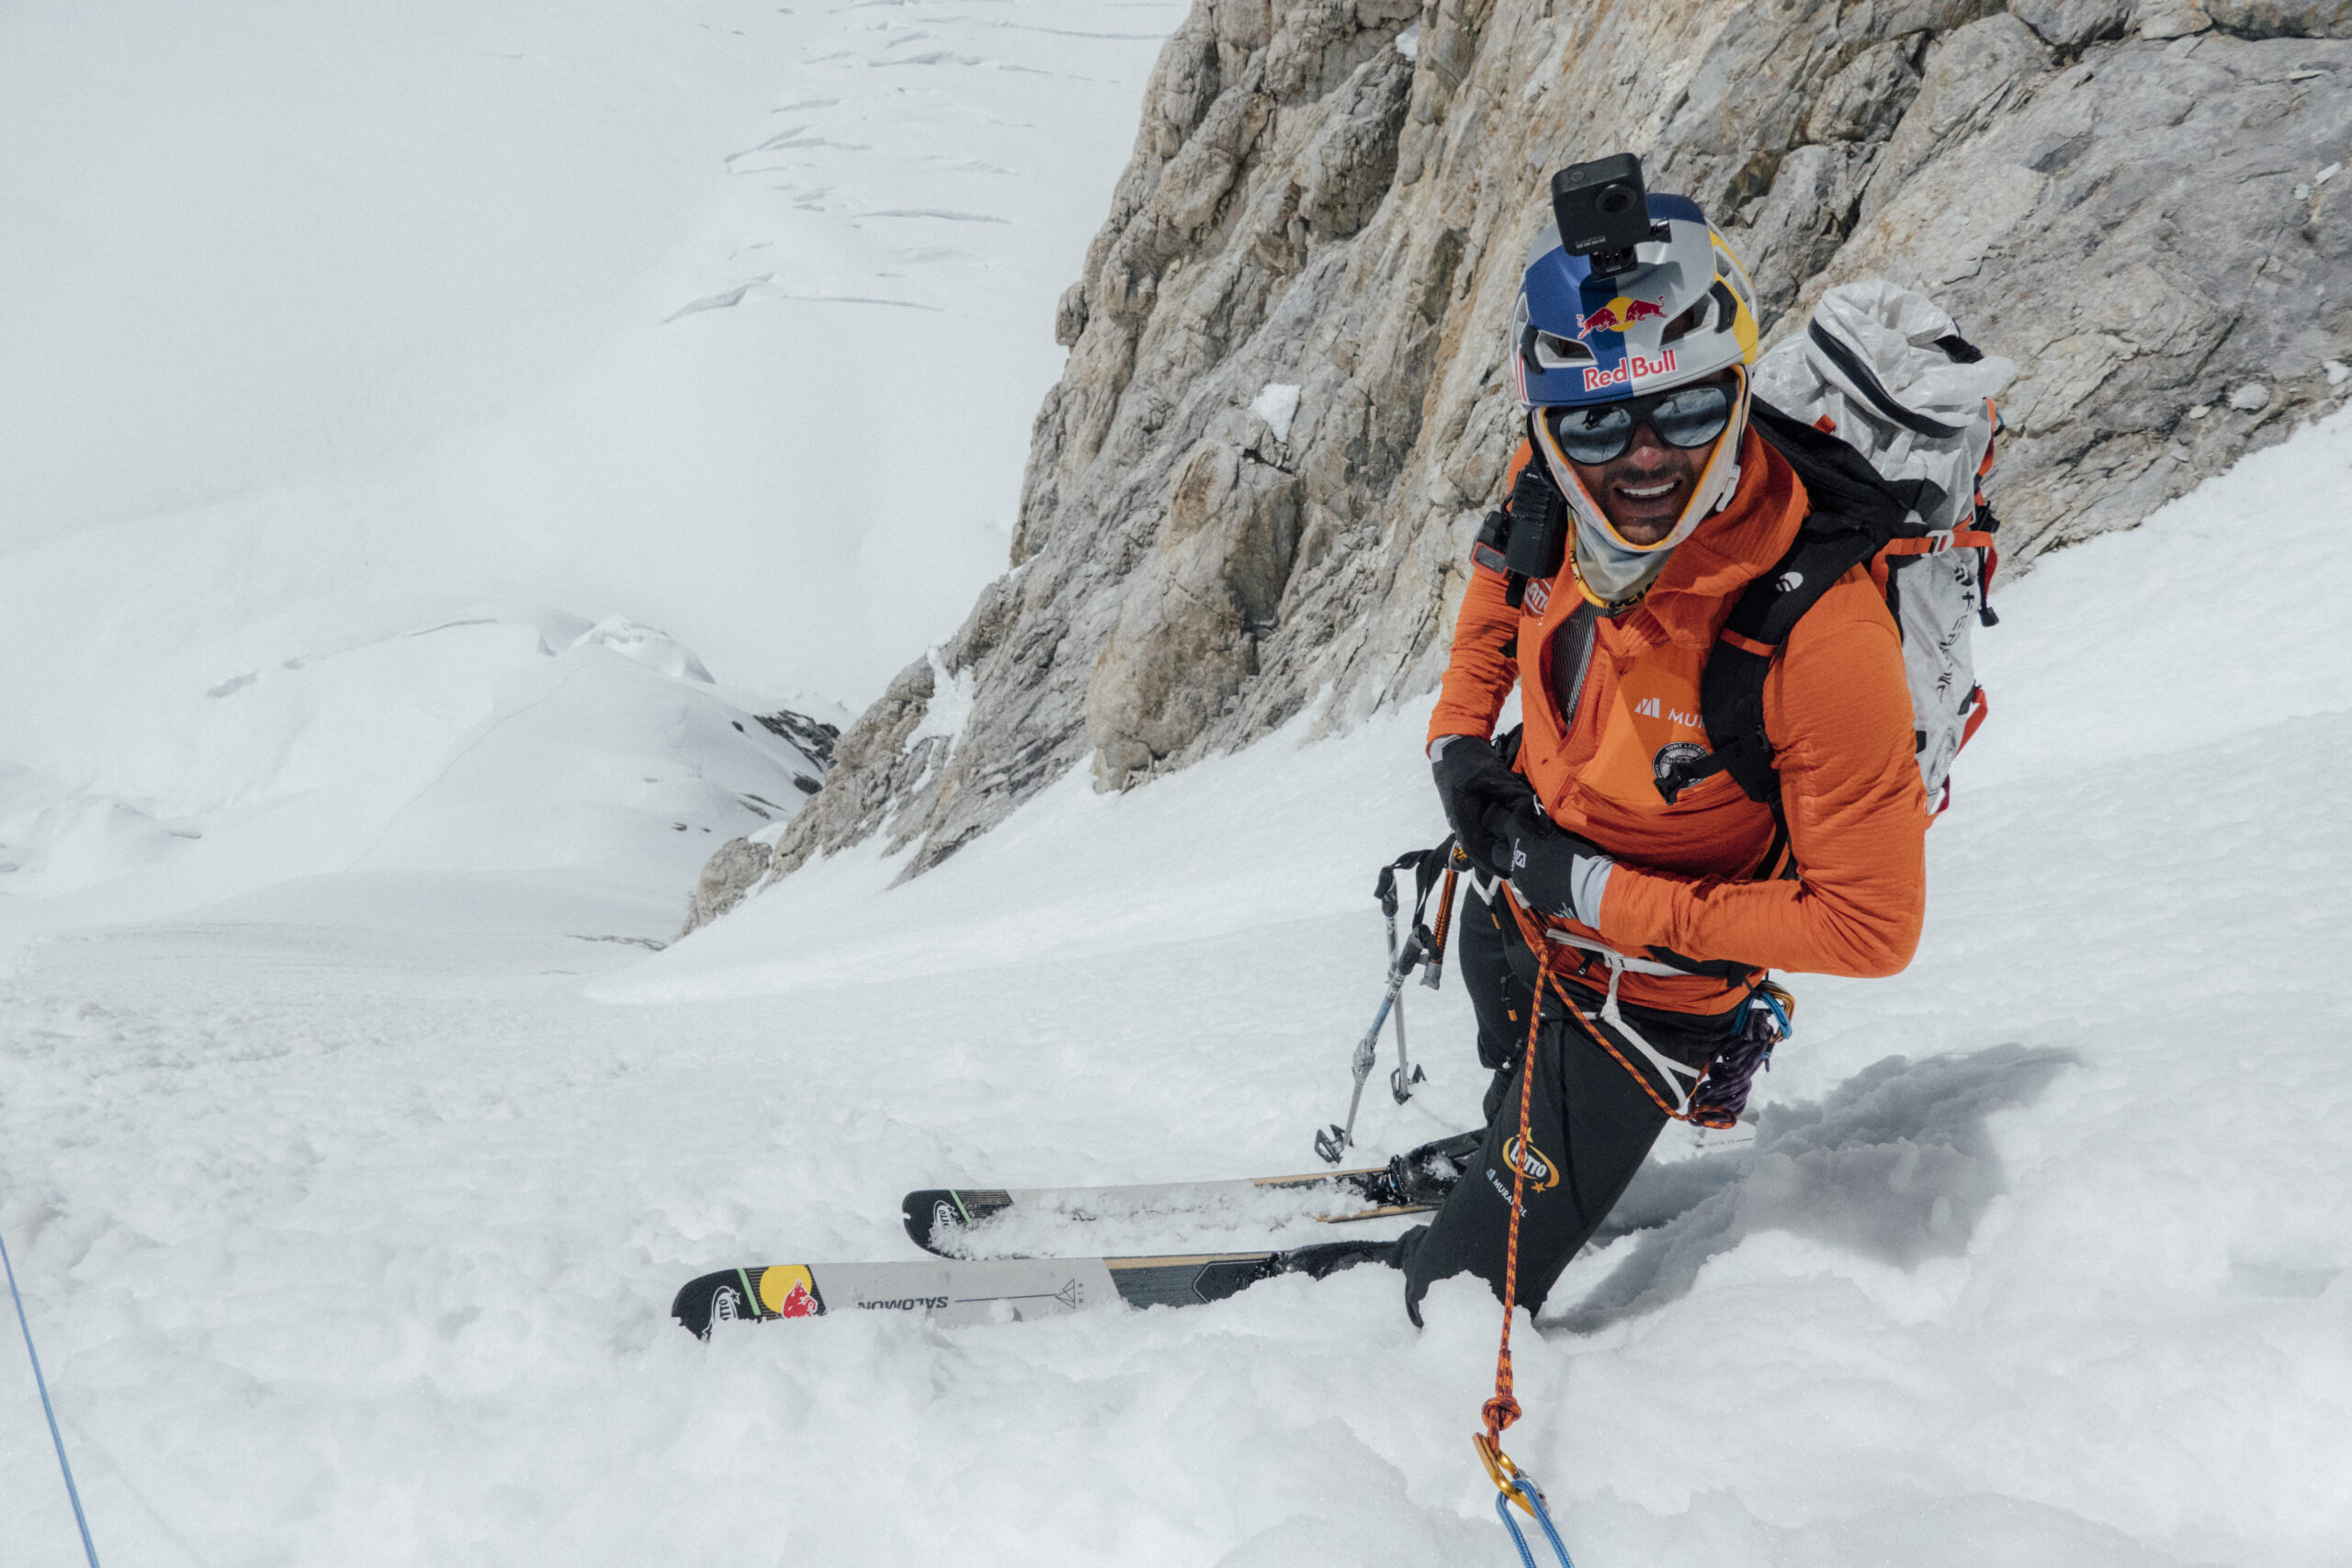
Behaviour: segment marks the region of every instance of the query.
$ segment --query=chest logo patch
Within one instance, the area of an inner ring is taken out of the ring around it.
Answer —
[[[1688,741],[1675,741],[1663,746],[1654,754],[1652,764],[1654,777],[1663,784],[1677,766],[1704,759],[1709,753],[1706,747]]]

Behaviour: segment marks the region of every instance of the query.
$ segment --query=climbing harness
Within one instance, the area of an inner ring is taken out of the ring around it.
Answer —
[[[34,1344],[16,1276],[5,1243],[5,1237],[0,1237],[0,1265],[5,1270],[52,1439],[90,1568],[98,1568],[98,1560],[82,1504],[62,1439],[57,1420]]]
[[[1690,1066],[1660,1052],[1625,1018],[1618,998],[1622,975],[1685,976],[1687,969],[1617,953],[1600,942],[1556,928],[1546,932],[1548,942],[1542,967],[1551,986],[1584,1032],[1634,1077],[1652,1101],[1669,1118],[1719,1132],[1736,1127],[1754,1073],[1767,1065],[1774,1046],[1792,1034],[1793,998],[1786,989],[1769,980],[1759,985],[1744,1006],[1730,1043],[1703,1068]],[[1562,979],[1550,974],[1548,942],[1592,952],[1608,966],[1609,977],[1602,1007],[1591,1015],[1576,1006]],[[1609,1038],[1611,1032],[1623,1036],[1657,1071],[1672,1100]]]
[[[1483,1427],[1472,1439],[1482,1464],[1498,1489],[1497,1514],[1511,1535],[1524,1568],[1538,1568],[1525,1534],[1509,1509],[1515,1504],[1537,1521],[1562,1568],[1573,1568],[1572,1561],[1550,1517],[1540,1486],[1501,1449],[1501,1434],[1523,1414],[1515,1397],[1510,1343],[1519,1264],[1519,1247],[1532,1130],[1532,1083],[1537,1068],[1537,1043],[1546,991],[1552,984],[1550,950],[1540,955],[1539,973],[1521,1064],[1518,1137],[1509,1147],[1513,1174],[1508,1234],[1502,1321],[1493,1395],[1481,1407]]]
[[[1398,1105],[1410,1100],[1413,1086],[1426,1080],[1422,1069],[1409,1063],[1402,999],[1404,985],[1417,967],[1427,967],[1423,984],[1433,988],[1438,983],[1455,885],[1453,857],[1460,853],[1451,836],[1433,849],[1409,852],[1381,868],[1374,892],[1385,919],[1389,956],[1384,994],[1372,1023],[1355,1045],[1351,1064],[1353,1085],[1346,1121],[1317,1131],[1313,1141],[1317,1155],[1327,1163],[1336,1165],[1353,1144],[1352,1134],[1364,1086],[1375,1064],[1382,1029],[1394,1017],[1398,1061],[1389,1078],[1392,1094]],[[1415,874],[1416,897],[1407,933],[1400,943],[1397,928],[1399,903],[1396,874],[1408,870]],[[1442,870],[1443,896],[1434,933],[1423,919],[1432,891],[1439,886]]]

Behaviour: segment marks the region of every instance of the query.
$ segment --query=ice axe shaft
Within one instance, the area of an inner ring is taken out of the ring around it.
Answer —
[[[1392,983],[1384,998],[1371,1026],[1356,1045],[1351,1062],[1353,1083],[1346,1121],[1317,1133],[1315,1142],[1317,1153],[1328,1163],[1336,1164],[1353,1143],[1352,1130],[1359,1111],[1363,1087],[1376,1061],[1379,1035],[1396,1000],[1400,986]]]
[[[1384,996],[1371,1025],[1358,1042],[1351,1059],[1352,1087],[1346,1121],[1320,1129],[1313,1139],[1317,1156],[1334,1165],[1353,1144],[1353,1127],[1360,1110],[1364,1084],[1376,1063],[1380,1035],[1393,1012],[1396,1020],[1397,1063],[1390,1077],[1391,1094],[1399,1105],[1410,1100],[1413,1086],[1425,1080],[1425,1074],[1410,1062],[1401,997],[1407,983],[1416,967],[1428,967],[1433,985],[1456,877],[1450,866],[1445,877],[1445,897],[1436,936],[1419,922],[1422,907],[1434,876],[1424,852],[1417,852],[1382,868],[1374,891],[1385,921],[1388,960]],[[1417,901],[1408,932],[1400,943],[1397,929],[1398,899],[1395,875],[1399,867],[1417,867],[1420,897]],[[1451,852],[1455,863],[1463,859],[1457,845]]]
[[[1413,968],[1429,957],[1422,929],[1417,923],[1399,949],[1394,910],[1387,914],[1387,938],[1389,952],[1389,974],[1387,982],[1388,1011],[1393,1013],[1396,1037],[1398,1062],[1389,1079],[1393,1098],[1400,1105],[1409,1100],[1413,1085],[1424,1077],[1409,1062],[1405,1017],[1400,993]]]
[[[1460,866],[1467,858],[1457,843],[1452,851],[1440,895],[1440,906],[1433,932],[1430,940],[1427,961],[1424,965],[1422,983],[1425,987],[1434,990],[1440,987]]]

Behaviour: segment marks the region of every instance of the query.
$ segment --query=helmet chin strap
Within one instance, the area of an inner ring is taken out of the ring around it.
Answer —
[[[1542,417],[1530,417],[1533,435],[1577,522],[1570,565],[1580,593],[1604,614],[1623,610],[1638,601],[1663,570],[1675,546],[1692,534],[1704,520],[1727,505],[1736,491],[1740,472],[1738,457],[1747,422],[1749,385],[1744,367],[1732,416],[1715,442],[1689,500],[1672,529],[1656,544],[1639,545],[1624,539],[1559,448]]]

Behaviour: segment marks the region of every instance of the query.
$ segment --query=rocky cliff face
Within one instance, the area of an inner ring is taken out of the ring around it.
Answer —
[[[843,736],[829,782],[768,855],[722,852],[696,909],[879,831],[924,870],[1075,765],[1115,789],[1249,742],[1306,710],[1327,729],[1436,683],[1469,543],[1518,435],[1504,355],[1507,321],[1552,169],[1615,150],[1643,153],[1653,189],[1688,192],[1719,220],[1759,287],[1768,332],[1788,329],[1831,283],[1883,274],[1929,292],[1985,347],[2020,364],[1995,495],[2012,570],[2042,549],[2139,520],[2156,505],[2343,398],[2352,374],[2352,0],[1715,0],[1648,6],[1569,0],[1199,0],[1156,66],[1133,159],[1055,328],[1071,356],[1036,420],[1011,571],[989,589],[953,640],[913,667]]]

